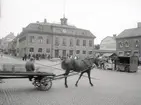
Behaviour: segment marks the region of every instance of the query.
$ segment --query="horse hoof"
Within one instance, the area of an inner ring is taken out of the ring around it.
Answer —
[[[77,86],[79,85],[75,84],[76,87],[79,87]]]
[[[65,86],[65,88],[68,88],[68,86]]]
[[[91,84],[92,87],[95,85]]]

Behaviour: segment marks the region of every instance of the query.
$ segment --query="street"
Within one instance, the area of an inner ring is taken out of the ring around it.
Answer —
[[[108,70],[103,70],[93,69],[91,72],[92,82],[94,85],[92,88],[90,85],[87,76],[87,74],[81,78],[78,84],[78,87],[75,87],[75,83],[77,80],[79,76],[77,75],[69,77],[68,78],[68,88],[65,88],[64,83],[64,79],[58,80],[53,81],[53,85],[51,89],[48,91],[40,91],[36,89],[28,79],[11,79],[3,80],[6,82],[0,84],[0,105],[140,105],[141,103],[141,69],[140,71],[139,69],[137,73],[130,73],[120,72]],[[54,62],[46,60],[41,60],[39,61],[35,61],[36,65],[40,67],[40,71],[45,71],[52,72],[57,75],[58,74],[64,73],[60,66],[60,62],[58,61]],[[25,62],[18,58],[14,58],[9,56],[5,56],[2,58],[0,58],[0,64],[7,63],[12,63],[17,64],[15,63],[25,64]]]

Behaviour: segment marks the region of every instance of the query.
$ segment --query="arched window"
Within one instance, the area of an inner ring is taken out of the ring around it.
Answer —
[[[129,47],[129,44],[127,40],[125,42],[125,47]]]
[[[43,38],[44,37],[40,36],[39,35],[38,40],[39,43],[43,43]]]
[[[86,40],[83,40],[83,46],[86,46]]]
[[[120,48],[124,47],[123,46],[123,42],[120,42],[119,45]]]
[[[78,38],[76,41],[76,45],[79,46],[80,44],[80,40]]]

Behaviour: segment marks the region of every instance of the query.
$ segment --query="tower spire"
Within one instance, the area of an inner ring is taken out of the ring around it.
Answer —
[[[63,13],[64,11],[63,16],[65,19],[65,15],[66,5],[66,0],[64,0],[64,8]]]

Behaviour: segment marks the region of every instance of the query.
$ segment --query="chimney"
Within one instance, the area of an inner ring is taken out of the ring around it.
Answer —
[[[47,21],[48,20],[44,19],[44,23],[47,23]]]
[[[61,23],[61,25],[67,25],[67,18],[63,17],[65,18],[62,18],[60,19]]]
[[[137,28],[141,28],[141,22],[138,22],[137,24]]]

